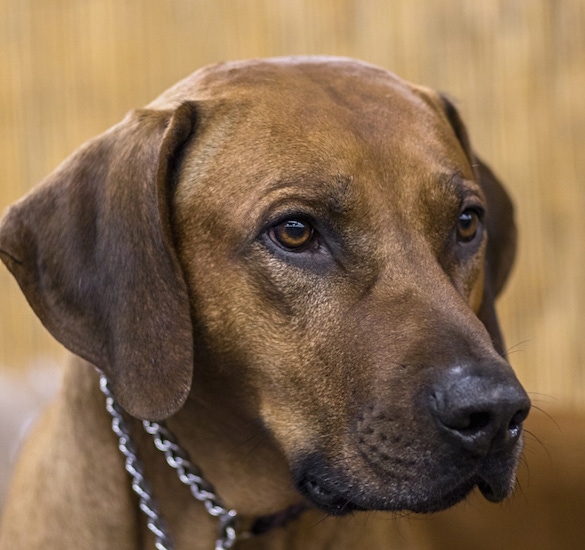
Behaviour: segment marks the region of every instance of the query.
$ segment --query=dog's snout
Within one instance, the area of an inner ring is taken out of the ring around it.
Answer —
[[[444,435],[453,443],[459,445],[471,453],[484,456],[490,449],[497,448],[505,449],[516,443],[522,431],[522,424],[528,414],[530,407],[530,401],[525,391],[513,375],[499,371],[493,376],[477,373],[473,367],[454,367],[443,373],[440,379],[435,383],[431,397],[431,411]]]

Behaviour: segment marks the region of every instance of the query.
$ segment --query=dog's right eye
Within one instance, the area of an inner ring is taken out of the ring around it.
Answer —
[[[472,208],[467,208],[459,216],[457,227],[457,237],[459,242],[466,243],[471,242],[477,235],[481,225],[481,214],[476,210]]]
[[[278,246],[288,251],[297,252],[302,252],[311,246],[315,241],[315,231],[311,224],[303,220],[297,219],[288,219],[271,227],[268,232],[270,239]]]

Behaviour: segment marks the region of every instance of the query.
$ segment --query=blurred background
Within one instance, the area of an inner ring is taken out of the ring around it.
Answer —
[[[517,206],[520,244],[515,271],[498,305],[512,363],[536,405],[545,409],[558,404],[585,409],[585,88],[585,3],[581,0],[307,0],[51,0],[2,0],[0,7],[0,211],[27,191],[84,141],[119,121],[129,109],[144,105],[170,85],[203,65],[229,59],[298,54],[329,54],[361,58],[391,70],[409,80],[441,90],[457,101],[475,148],[504,181]],[[52,384],[41,374],[66,356],[36,320],[7,271],[0,267],[0,382],[4,388],[0,395],[6,410],[14,411],[27,402],[14,388],[13,382],[23,381],[41,394]]]

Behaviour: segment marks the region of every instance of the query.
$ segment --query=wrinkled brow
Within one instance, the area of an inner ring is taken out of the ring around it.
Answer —
[[[440,188],[450,194],[458,197],[462,202],[466,197],[475,196],[479,198],[483,198],[480,187],[475,180],[465,178],[461,170],[458,169],[447,175],[438,179]]]
[[[317,208],[326,208],[336,214],[341,214],[349,210],[355,201],[353,185],[353,176],[339,174],[325,177],[318,177],[311,175],[300,174],[296,176],[280,180],[267,187],[263,196],[268,197],[272,203],[287,200],[296,200],[307,203]]]

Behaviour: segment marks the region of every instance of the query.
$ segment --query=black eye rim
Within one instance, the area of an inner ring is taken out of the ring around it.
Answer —
[[[292,215],[280,219],[269,227],[266,233],[270,240],[274,245],[287,252],[298,253],[304,252],[316,246],[318,234],[312,222],[303,216],[296,216]],[[289,246],[279,238],[277,233],[277,229],[288,224],[299,226],[300,225],[308,227],[308,238],[297,246]]]
[[[456,238],[458,243],[464,245],[474,242],[482,233],[484,223],[485,211],[480,206],[467,206],[462,208],[456,223]],[[467,218],[465,221],[465,227],[461,227],[462,218]]]

